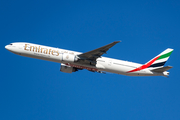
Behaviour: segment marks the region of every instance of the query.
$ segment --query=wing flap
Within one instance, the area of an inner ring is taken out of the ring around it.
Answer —
[[[168,70],[174,67],[170,66],[167,66],[165,67],[159,68],[151,70],[153,72],[163,72]]]

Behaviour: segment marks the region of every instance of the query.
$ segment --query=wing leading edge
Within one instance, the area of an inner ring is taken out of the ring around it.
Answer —
[[[116,41],[114,42],[113,42],[109,44],[104,46],[91,51],[83,53],[83,54],[78,55],[79,58],[81,59],[85,59],[91,61],[96,61],[96,59],[100,57],[104,54],[106,54],[107,51],[116,44],[122,41]]]

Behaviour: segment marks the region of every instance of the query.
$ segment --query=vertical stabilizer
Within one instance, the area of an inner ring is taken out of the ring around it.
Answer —
[[[174,49],[167,48],[169,49],[167,49],[152,59],[145,64],[137,68],[130,71],[128,71],[128,73],[133,72],[139,71],[147,68],[151,68],[149,69],[151,70],[159,68],[162,68],[170,56],[173,50]]]
[[[159,67],[157,68],[162,67],[163,67],[166,62],[169,58],[170,56],[173,51],[173,49],[169,48],[167,49],[151,60],[148,62],[146,64],[153,60],[154,59],[156,60],[148,67],[156,68]]]

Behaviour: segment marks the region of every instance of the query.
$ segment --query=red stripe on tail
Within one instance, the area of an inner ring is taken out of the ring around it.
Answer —
[[[149,67],[150,65],[151,67],[151,64],[155,62],[160,56],[159,56],[155,58],[146,64],[141,66],[137,68],[127,72],[127,73],[139,71],[143,69],[145,69]]]

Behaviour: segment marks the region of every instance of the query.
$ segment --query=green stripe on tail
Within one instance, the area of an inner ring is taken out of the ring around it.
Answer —
[[[158,60],[169,57],[173,51],[170,52],[160,56],[157,60]]]

